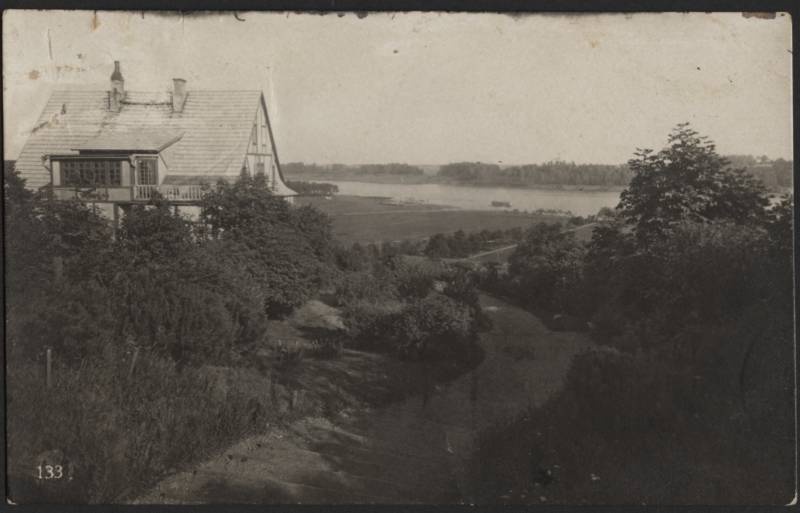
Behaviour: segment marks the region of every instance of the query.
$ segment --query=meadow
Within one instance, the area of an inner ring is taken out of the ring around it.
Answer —
[[[482,230],[498,230],[519,227],[526,228],[538,222],[562,222],[566,220],[563,216],[520,213],[509,211],[461,210],[448,207],[426,204],[401,204],[391,203],[387,198],[337,195],[329,199],[318,197],[303,197],[297,199],[298,204],[310,204],[331,216],[333,223],[333,234],[336,239],[345,244],[357,242],[362,244],[424,239],[436,233],[451,233],[461,230],[468,232],[478,232]]]

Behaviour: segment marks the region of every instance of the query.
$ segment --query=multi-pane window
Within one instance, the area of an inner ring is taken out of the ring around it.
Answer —
[[[66,186],[101,186],[105,187],[121,185],[121,161],[117,160],[87,159],[84,160],[78,159],[67,160],[61,161],[62,184]]]
[[[158,185],[157,176],[157,163],[156,159],[142,159],[137,161],[137,185]]]

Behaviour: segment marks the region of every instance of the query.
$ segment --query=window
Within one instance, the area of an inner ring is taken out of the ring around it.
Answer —
[[[158,185],[157,174],[157,163],[156,159],[142,159],[137,161],[137,178],[136,185]]]
[[[121,186],[121,161],[117,160],[87,159],[71,159],[61,161],[62,185],[67,186],[90,187],[98,187]]]

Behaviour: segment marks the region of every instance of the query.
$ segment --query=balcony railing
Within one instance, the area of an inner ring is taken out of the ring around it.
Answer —
[[[134,200],[141,200],[145,201],[150,200],[159,195],[166,200],[171,201],[197,201],[201,199],[206,191],[201,185],[134,185]]]

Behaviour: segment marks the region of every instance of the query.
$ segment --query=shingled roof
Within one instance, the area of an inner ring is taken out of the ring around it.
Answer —
[[[164,141],[164,133],[173,135],[178,139],[161,151],[170,181],[195,182],[207,178],[211,182],[221,177],[235,177],[240,174],[257,109],[262,99],[261,91],[225,91],[193,90],[188,93],[182,112],[173,112],[169,93],[153,93],[128,91],[119,112],[109,111],[109,92],[104,90],[56,90],[51,96],[16,163],[16,168],[30,187],[37,188],[49,184],[50,178],[42,163],[42,155],[64,155],[77,154],[76,148],[88,149],[92,141],[99,141],[106,145],[133,144],[131,133],[136,132],[162,135],[141,138],[153,144]]]

